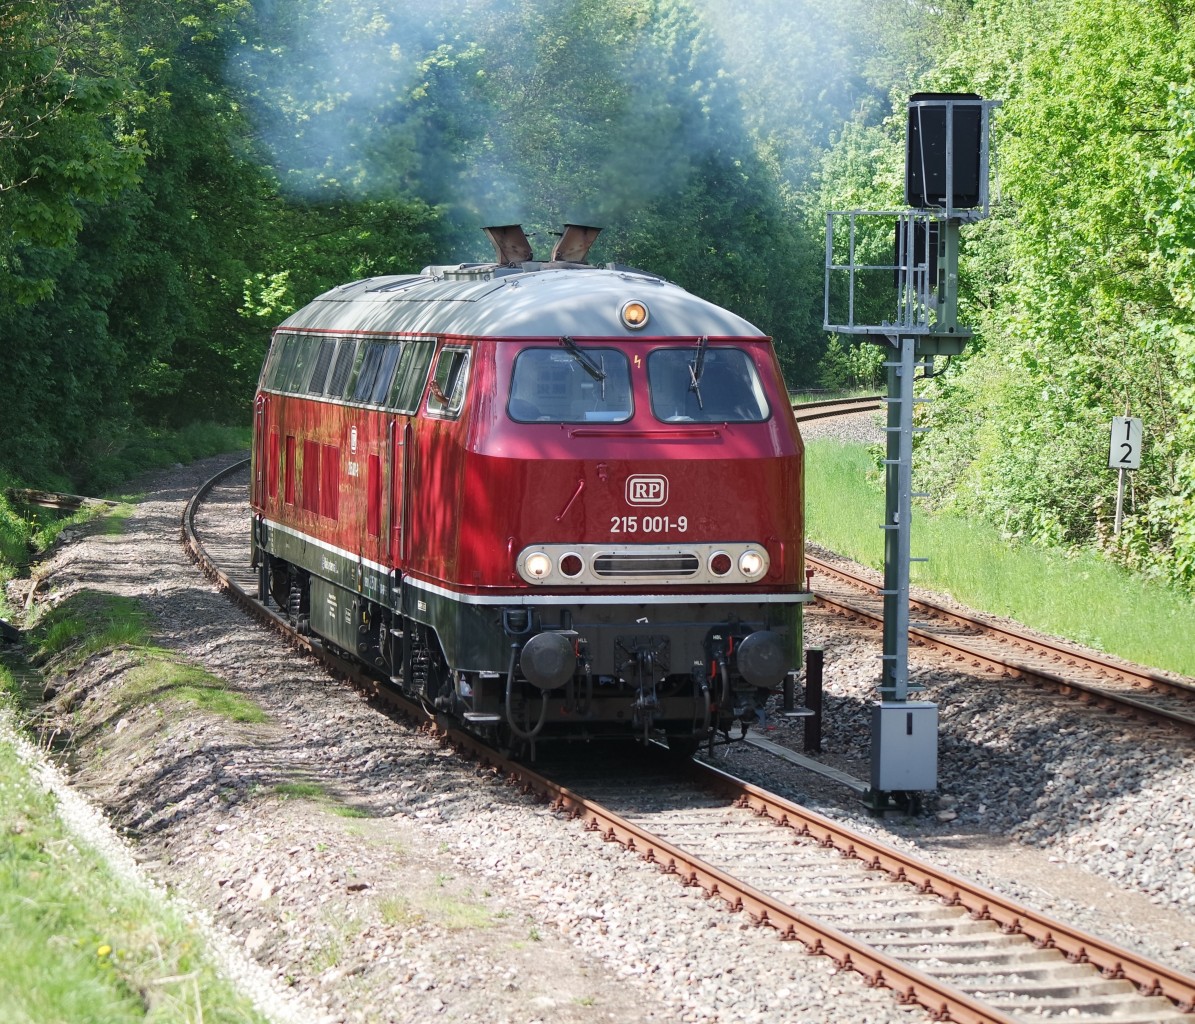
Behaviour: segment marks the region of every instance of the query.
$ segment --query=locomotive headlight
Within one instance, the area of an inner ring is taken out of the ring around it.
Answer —
[[[763,552],[753,549],[748,549],[739,556],[738,567],[743,576],[749,580],[755,580],[760,578],[766,573],[768,566],[768,560]]]
[[[537,580],[544,579],[552,570],[552,560],[548,555],[542,552],[535,552],[528,555],[524,562],[524,575]]]
[[[623,304],[620,314],[621,321],[625,327],[631,330],[637,330],[642,328],[647,324],[650,315],[646,304],[638,300],[630,300]]]

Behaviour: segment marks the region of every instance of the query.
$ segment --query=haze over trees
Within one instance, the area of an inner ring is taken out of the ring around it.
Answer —
[[[969,351],[936,380],[918,465],[938,505],[989,518],[1019,538],[1103,546],[1139,569],[1195,590],[1195,121],[1193,7],[1189,0],[951,0],[931,7],[899,0],[455,0],[387,3],[347,0],[21,0],[0,7],[0,395],[4,411],[0,472],[27,483],[95,491],[111,481],[113,455],[153,430],[203,419],[245,420],[270,326],[318,292],[348,279],[490,256],[480,225],[523,222],[543,255],[566,220],[606,228],[590,258],[647,267],[743,314],[775,337],[791,387],[873,378],[878,351],[828,339],[821,328],[825,210],[900,205],[905,99],[914,90],[967,90],[1004,101],[995,126],[997,207],[988,222],[965,230],[962,319],[977,331]],[[1125,532],[1112,539],[1106,423],[1127,410],[1146,419],[1145,463],[1133,480]]]

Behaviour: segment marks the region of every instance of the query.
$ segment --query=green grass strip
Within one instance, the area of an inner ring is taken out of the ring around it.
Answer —
[[[1010,543],[992,526],[947,515],[932,515],[915,511],[912,526],[912,555],[928,557],[929,561],[912,565],[912,583],[949,595],[974,609],[1012,618],[1020,623],[1150,666],[1195,676],[1195,602],[1173,590],[1132,575],[1096,555]],[[819,439],[806,444],[806,522],[808,539],[868,566],[883,569],[884,486],[867,447]]]
[[[207,1024],[265,1024],[266,1019],[224,979],[204,951],[203,937],[160,895],[124,880],[114,873],[99,854],[73,836],[58,817],[55,799],[34,778],[12,730],[11,712],[0,707],[0,881],[0,1004],[6,1024],[47,1024],[51,1022],[122,1024],[160,1024],[202,1021]]]

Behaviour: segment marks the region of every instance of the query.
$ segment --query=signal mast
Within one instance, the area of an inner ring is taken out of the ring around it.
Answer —
[[[908,100],[904,211],[835,211],[827,214],[824,315],[824,329],[883,346],[887,355],[884,559],[882,670],[871,722],[871,787],[864,800],[875,810],[918,805],[920,793],[937,789],[938,716],[936,703],[909,699],[918,686],[910,685],[908,671],[909,583],[911,562],[927,560],[911,556],[911,517],[912,491],[912,448],[914,435],[927,428],[914,427],[914,406],[928,399],[914,397],[915,372],[932,377],[935,357],[961,354],[972,333],[957,323],[958,264],[960,227],[988,217],[989,121],[999,103],[971,94],[918,93]]]

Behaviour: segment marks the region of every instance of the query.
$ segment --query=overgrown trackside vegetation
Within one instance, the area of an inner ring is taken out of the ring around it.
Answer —
[[[1162,584],[1136,577],[1089,552],[1077,553],[1020,542],[1011,544],[990,524],[949,513],[920,512],[913,516],[913,554],[929,559],[912,567],[912,583],[949,595],[967,605],[1145,664],[1195,676],[1195,650],[1189,640],[1195,632],[1195,600]],[[878,570],[883,568],[884,487],[872,452],[864,446],[816,440],[807,445],[807,527],[809,539]]]
[[[132,653],[137,663],[125,670],[118,687],[107,697],[114,703],[116,715],[132,707],[149,703],[165,707],[183,706],[188,711],[198,710],[237,722],[257,723],[265,720],[264,712],[245,697],[229,689],[224,681],[196,665],[181,660],[172,652],[152,644],[146,613],[134,600],[92,590],[82,590],[52,605],[28,626],[26,636],[31,660],[56,677],[78,670],[93,654],[120,649]],[[70,697],[72,704],[83,698],[77,694]]]

